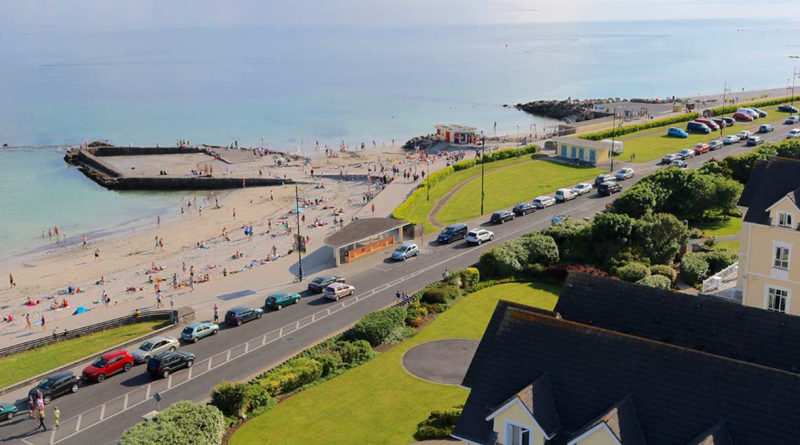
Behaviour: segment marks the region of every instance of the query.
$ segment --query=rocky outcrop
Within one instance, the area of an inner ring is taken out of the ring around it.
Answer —
[[[605,100],[576,100],[569,99],[565,100],[541,100],[517,104],[513,107],[528,113],[553,119],[564,120],[571,123],[588,120],[612,115],[608,112],[595,110],[595,105],[604,104]]]

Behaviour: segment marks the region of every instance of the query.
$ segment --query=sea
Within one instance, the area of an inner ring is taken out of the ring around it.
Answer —
[[[0,144],[11,146],[0,151],[0,261],[53,244],[41,231],[57,224],[70,235],[122,232],[176,205],[181,196],[171,193],[135,193],[104,190],[63,161],[60,147],[99,139],[120,145],[168,145],[180,138],[196,143],[268,147],[309,152],[318,144],[379,146],[403,143],[412,136],[431,133],[438,122],[475,126],[486,134],[524,134],[543,131],[556,123],[504,106],[539,99],[688,96],[721,93],[726,82],[733,92],[788,86],[800,52],[800,8],[784,1],[769,16],[711,19],[722,15],[714,10],[753,3],[735,0],[705,9],[706,14],[686,14],[687,18],[640,17],[622,21],[599,13],[582,21],[538,21],[539,9],[525,7],[526,2],[392,2],[356,0],[337,7],[340,2],[198,1],[112,3],[84,0],[66,3],[56,1],[0,2],[0,15],[6,19],[0,30]],[[511,12],[496,12],[499,5],[512,4]]]

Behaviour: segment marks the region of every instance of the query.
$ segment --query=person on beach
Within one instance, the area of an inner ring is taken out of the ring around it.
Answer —
[[[83,235],[82,240],[83,248],[85,249],[87,248],[88,238],[86,235]]]
[[[16,285],[13,275],[13,274],[10,273],[9,275],[10,285],[11,288],[14,288]]]
[[[106,291],[104,289],[101,298],[105,307],[108,308],[110,300]]]
[[[213,308],[214,318],[214,323],[218,323],[219,319],[219,309],[216,303],[215,303]]]
[[[161,222],[160,216],[157,216],[157,226],[160,226],[160,222]]]
[[[235,220],[236,218],[236,210],[234,207],[232,210],[233,219]]]
[[[162,299],[162,297],[160,291],[158,291],[156,295],[157,297],[156,309],[164,306]]]
[[[41,322],[42,332],[45,332],[46,327],[45,323],[46,321],[44,315],[42,315],[41,318]]]
[[[94,256],[95,260],[99,259],[100,254],[100,250],[101,249],[97,248],[94,253]]]
[[[32,323],[30,318],[30,314],[26,314],[26,322],[27,326],[26,329],[28,330],[32,330]]]

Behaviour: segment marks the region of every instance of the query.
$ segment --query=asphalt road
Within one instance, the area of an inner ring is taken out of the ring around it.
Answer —
[[[52,424],[52,406],[58,405],[62,413],[60,430],[41,432],[34,431],[35,423],[22,411],[14,420],[0,423],[0,442],[33,444],[98,445],[115,443],[123,431],[140,420],[142,415],[157,408],[151,396],[157,392],[162,396],[161,409],[178,400],[204,401],[213,386],[224,380],[234,381],[245,379],[292,356],[297,352],[348,327],[366,314],[395,303],[395,291],[412,292],[439,278],[445,268],[458,269],[474,264],[482,251],[501,242],[550,225],[550,216],[567,214],[572,218],[590,217],[604,209],[616,196],[602,198],[593,192],[569,202],[554,206],[500,225],[485,223],[489,216],[469,222],[471,227],[484,225],[495,233],[495,241],[471,248],[462,241],[442,246],[425,240],[421,247],[422,255],[397,263],[386,260],[387,255],[376,254],[361,261],[360,270],[347,278],[356,288],[356,295],[332,303],[317,295],[304,295],[299,304],[264,314],[263,318],[235,328],[222,328],[219,334],[181,348],[196,354],[197,360],[192,370],[179,370],[168,379],[154,379],[149,376],[141,364],[129,372],[109,377],[104,383],[83,385],[79,392],[54,400],[48,407],[46,424]],[[709,159],[745,152],[752,148],[740,143],[688,160],[689,167],[696,168]],[[641,177],[658,169],[656,163],[631,164],[617,161],[618,168],[631,165],[636,171],[636,177],[621,183],[624,190]],[[765,137],[769,141],[782,140],[791,127],[776,123],[776,130]],[[304,283],[290,286],[283,290],[300,291],[306,287]],[[738,131],[734,127],[725,132]],[[177,330],[167,335],[178,335]]]

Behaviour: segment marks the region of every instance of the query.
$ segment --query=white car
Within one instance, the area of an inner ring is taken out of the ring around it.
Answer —
[[[466,235],[466,242],[472,244],[476,244],[480,245],[484,242],[493,240],[494,236],[494,233],[488,230],[482,229],[473,229]]]
[[[696,155],[693,149],[682,149],[677,155],[679,160],[684,160],[692,158]]]
[[[739,136],[740,140],[746,140],[750,137],[752,136],[752,132],[747,130],[742,130],[744,131],[740,131],[737,135]]]
[[[723,138],[723,144],[725,145],[729,145],[735,143],[742,141],[741,140],[740,136],[736,135],[728,135]]]
[[[578,184],[572,188],[572,192],[579,196],[584,194],[589,193],[592,191],[592,185],[588,183],[580,183]]]
[[[148,362],[153,357],[164,352],[171,351],[175,351],[180,345],[178,339],[171,337],[155,337],[144,342],[136,350],[130,351],[135,363]]]
[[[615,178],[619,181],[631,178],[634,176],[634,170],[631,168],[623,168],[615,173]]]
[[[543,209],[550,206],[554,205],[556,202],[554,198],[549,196],[538,196],[532,201],[532,205],[538,209]]]
[[[555,193],[555,200],[558,202],[565,202],[574,199],[578,196],[570,189],[562,188],[564,189],[558,189]]]
[[[662,157],[662,164],[670,164],[672,161],[680,159],[679,155],[675,154],[667,154]]]
[[[795,128],[791,130],[790,130],[785,138],[790,139],[800,138],[800,128]]]

